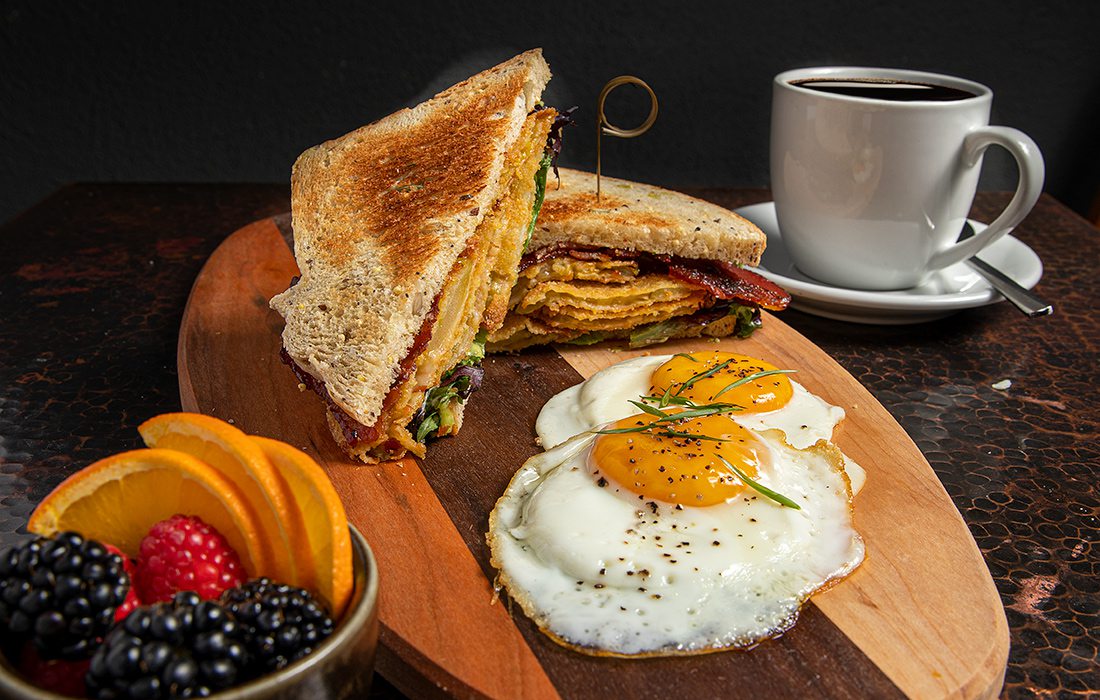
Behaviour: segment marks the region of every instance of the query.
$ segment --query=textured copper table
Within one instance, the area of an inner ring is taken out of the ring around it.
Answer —
[[[831,321],[788,310],[784,319],[834,357],[877,397],[917,442],[965,518],[988,563],[1006,608],[1013,639],[1004,694],[1008,697],[1100,695],[1100,563],[1095,548],[1100,527],[1100,317],[1100,285],[1093,270],[1100,260],[1100,231],[1046,195],[1015,234],[1041,254],[1046,270],[1037,290],[1056,304],[1055,316],[1029,321],[1006,303],[962,312],[943,320],[912,326],[875,327]],[[107,454],[139,446],[136,425],[153,414],[179,409],[176,369],[177,329],[192,281],[206,258],[226,236],[245,224],[289,209],[287,188],[275,185],[76,185],[65,188],[0,229],[0,549],[24,537],[23,525],[34,505],[68,474]],[[732,208],[769,199],[766,190],[695,190],[696,194]],[[987,221],[1004,205],[1008,195],[980,194],[973,217]],[[372,694],[389,698],[395,692],[380,680]],[[1013,381],[1008,391],[991,388],[1004,378]]]

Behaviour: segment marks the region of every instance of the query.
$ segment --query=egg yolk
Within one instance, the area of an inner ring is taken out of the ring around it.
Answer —
[[[724,503],[736,497],[747,487],[737,474],[719,459],[718,454],[753,479],[770,459],[768,449],[755,435],[724,415],[712,415],[677,421],[661,421],[657,415],[640,414],[617,421],[604,430],[649,427],[645,432],[628,432],[598,435],[589,457],[589,466],[606,487],[606,478],[646,500],[653,499],[684,506],[700,507]],[[691,434],[687,437],[662,434],[670,432]],[[721,441],[691,437],[696,435],[722,439]],[[671,415],[680,409],[667,409]]]
[[[671,393],[688,399],[697,404],[730,403],[740,406],[741,412],[768,412],[782,408],[790,401],[793,391],[790,381],[785,374],[771,374],[728,389],[734,382],[756,373],[779,369],[772,364],[748,356],[723,352],[696,352],[689,355],[677,355],[657,368],[652,374],[650,391],[651,395],[662,396],[671,386]],[[715,369],[720,368],[704,377],[693,380],[696,376]]]

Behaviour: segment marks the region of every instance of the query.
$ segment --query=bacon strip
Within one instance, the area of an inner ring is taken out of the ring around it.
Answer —
[[[576,244],[565,242],[559,242],[551,245],[542,247],[523,256],[519,266],[520,273],[532,266],[549,260],[567,256],[580,260],[604,262],[612,260],[627,260],[639,257],[640,253],[625,249],[606,248]]]
[[[736,301],[743,304],[751,304],[770,310],[783,310],[789,305],[791,298],[788,292],[769,280],[754,272],[724,261],[709,261],[717,273],[697,264],[686,264],[682,261],[670,261],[668,275],[699,286],[716,298]]]

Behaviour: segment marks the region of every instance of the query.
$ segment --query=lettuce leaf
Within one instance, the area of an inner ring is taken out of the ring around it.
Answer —
[[[441,385],[431,389],[426,393],[424,403],[421,408],[423,416],[415,432],[415,439],[419,442],[425,442],[430,437],[436,434],[443,425],[443,415],[444,411],[453,423],[453,410],[450,404],[458,398],[459,387],[452,385]]]
[[[751,307],[739,305],[732,305],[730,312],[732,314],[736,314],[738,318],[735,332],[738,338],[749,338],[756,330],[762,326],[762,319],[759,307]]]
[[[592,345],[608,338],[610,334],[605,331],[593,331],[564,342],[567,344],[582,346]]]
[[[527,230],[523,251],[527,251],[545,195],[548,172],[551,167],[558,176],[557,160],[562,148],[565,126],[572,126],[576,124],[573,114],[579,108],[575,106],[564,111],[559,111],[554,118],[549,131],[542,158],[535,176],[536,189],[532,215]],[[536,106],[534,111],[546,108],[540,101]]]
[[[471,393],[479,388],[484,371],[480,366],[485,356],[486,333],[483,329],[476,336],[466,357],[444,374],[440,385],[426,391],[424,402],[411,421],[408,428],[418,442],[426,442],[430,437],[437,436],[441,431],[445,434],[449,433],[449,428],[453,427],[457,419],[457,408],[465,402]]]
[[[685,316],[638,327],[631,332],[628,339],[629,346],[635,348],[662,342],[680,333],[700,324],[700,320],[691,316]],[[759,308],[733,304],[728,307],[726,316],[733,315],[737,317],[734,335],[739,338],[747,338],[762,325]],[[717,318],[713,318],[706,321],[704,325],[713,322]]]
[[[646,345],[664,342],[689,324],[686,320],[674,318],[665,321],[649,324],[636,328],[630,333],[629,340],[630,347],[641,347]]]
[[[548,151],[543,154],[538,170],[535,175],[535,195],[532,214],[527,230],[523,250],[525,253],[530,242],[536,223],[538,215],[540,211],[545,197],[547,176],[550,167],[553,161],[553,155]]]
[[[487,331],[481,328],[476,335],[473,341],[466,357],[457,364],[456,367],[465,366],[472,366],[479,365],[484,359],[486,353]],[[455,370],[453,370],[444,375],[444,380]]]

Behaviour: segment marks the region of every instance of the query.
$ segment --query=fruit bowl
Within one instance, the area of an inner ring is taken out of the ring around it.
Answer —
[[[355,528],[349,525],[353,552],[353,590],[347,609],[332,635],[306,657],[280,670],[250,682],[211,696],[220,700],[276,700],[365,697],[371,683],[378,635],[377,601],[378,577],[375,560],[365,539]],[[62,700],[66,697],[37,688],[18,675],[5,657],[0,653],[0,697],[18,700]]]

